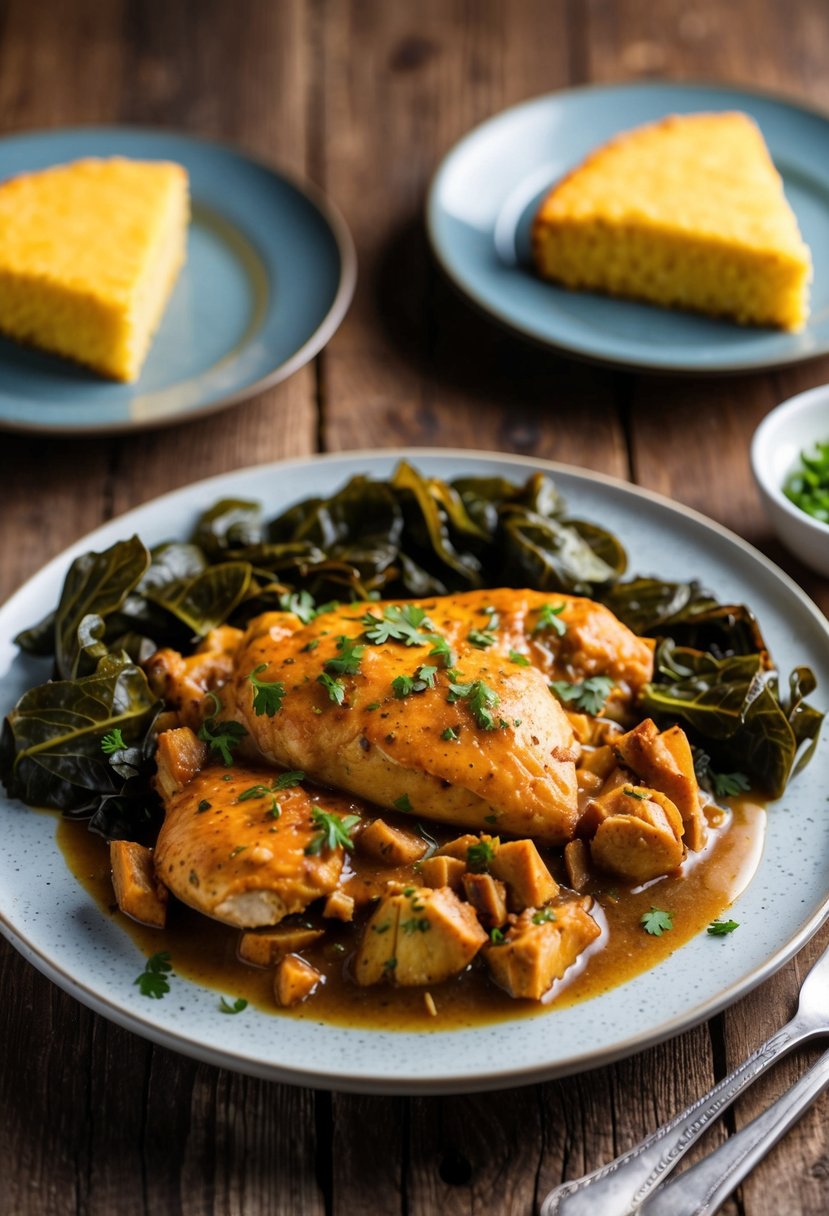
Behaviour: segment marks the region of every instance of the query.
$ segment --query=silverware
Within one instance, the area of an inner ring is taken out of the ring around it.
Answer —
[[[660,1188],[640,1209],[640,1216],[714,1216],[729,1195],[829,1084],[829,1052],[825,1052],[798,1082],[785,1092],[762,1114],[677,1178]]]
[[[568,1181],[550,1191],[540,1207],[541,1216],[632,1216],[714,1119],[722,1113],[752,1081],[799,1043],[829,1032],[829,952],[828,948],[812,968],[802,986],[797,1013],[791,1021],[754,1051],[747,1060],[709,1092],[632,1149],[581,1178]]]

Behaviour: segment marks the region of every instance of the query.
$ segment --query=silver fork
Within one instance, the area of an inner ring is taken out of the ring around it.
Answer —
[[[565,1182],[549,1192],[541,1205],[540,1216],[629,1216],[636,1211],[716,1117],[720,1115],[750,1083],[797,1044],[829,1032],[829,951],[828,947],[812,968],[802,986],[796,1015],[791,1021],[754,1051],[749,1058],[709,1092],[632,1149],[581,1178]]]

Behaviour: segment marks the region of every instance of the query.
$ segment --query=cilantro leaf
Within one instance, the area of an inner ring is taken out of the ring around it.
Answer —
[[[101,749],[106,755],[111,755],[118,751],[127,749],[127,745],[124,739],[120,728],[116,728],[103,736],[100,743]]]
[[[233,764],[232,749],[239,746],[242,740],[248,733],[246,729],[242,724],[232,720],[216,722],[216,715],[221,710],[222,705],[215,693],[209,693],[216,707],[214,713],[205,719],[198,732],[198,738],[207,743],[210,750],[219,753],[225,766]]]
[[[330,701],[339,705],[343,704],[345,697],[345,688],[342,680],[332,677],[324,672],[317,677],[317,682],[326,688]]]
[[[580,682],[554,681],[548,686],[560,701],[571,704],[576,709],[592,715],[598,714],[603,707],[614,686],[614,681],[605,676],[595,676]]]
[[[402,813],[412,814],[415,811],[412,805],[408,794],[405,793],[393,801],[393,804],[396,809]]]
[[[481,840],[467,848],[467,866],[472,873],[481,873],[486,872],[490,861],[494,859],[496,851],[497,844],[487,840]]]
[[[356,644],[354,640],[345,636],[341,636],[336,639],[339,651],[339,656],[327,660],[324,664],[325,671],[337,675],[355,675],[359,673],[360,667],[360,661],[366,649],[364,645]]]
[[[649,912],[644,913],[640,919],[640,922],[647,933],[653,936],[660,936],[665,932],[670,931],[673,927],[673,920],[670,912],[652,907]]]
[[[219,1007],[220,1012],[231,1015],[241,1013],[248,1005],[248,1001],[243,998],[238,998],[232,1002],[228,1002],[224,996],[222,996]]]
[[[739,922],[732,920],[725,921],[715,920],[707,928],[707,934],[715,937],[725,936],[731,933],[739,927]]]
[[[285,611],[295,614],[305,626],[309,623],[318,615],[314,599],[306,589],[296,593],[285,593],[279,596],[280,607]]]
[[[282,772],[274,781],[272,788],[276,790],[284,790],[299,785],[305,778],[305,772],[300,770]]]
[[[242,802],[254,799],[268,798],[272,801],[267,812],[267,816],[277,820],[281,815],[281,808],[273,790],[277,788],[276,783],[270,788],[260,784],[250,787],[241,793],[235,801]]]
[[[311,821],[319,830],[304,850],[306,855],[316,855],[325,850],[331,851],[338,847],[350,851],[355,845],[350,831],[360,822],[360,815],[349,815],[342,817],[336,814],[327,812],[317,805],[311,808]]]
[[[510,649],[508,659],[515,665],[524,667],[532,665],[528,657],[513,649]]]
[[[428,688],[434,688],[437,671],[437,667],[429,665],[421,665],[416,671],[414,676],[402,675],[395,678],[392,682],[392,688],[396,698],[403,699],[414,693],[424,692]]]
[[[456,730],[451,727],[447,727],[441,734],[441,738],[446,741],[454,741],[458,740],[459,736]]]
[[[448,700],[450,704],[460,700],[465,700],[476,722],[483,730],[496,730],[496,724],[490,709],[498,704],[500,700],[498,694],[482,681],[478,680],[467,684],[455,682],[450,682]]]
[[[560,620],[560,615],[563,611],[565,606],[563,603],[556,605],[548,603],[541,606],[538,617],[532,632],[535,634],[545,630],[552,630],[559,638],[566,633],[567,627],[566,622]]]
[[[171,957],[169,951],[162,951],[154,954],[147,959],[144,970],[133,982],[138,985],[141,995],[155,999],[160,999],[171,990],[166,976],[172,971]]]
[[[739,771],[730,773],[717,773],[709,768],[708,777],[711,782],[716,797],[729,797],[750,790],[750,783],[746,775]]]
[[[262,681],[258,678],[259,673],[267,669],[267,663],[261,663],[246,677],[254,689],[253,708],[256,715],[272,717],[282,708],[282,701],[285,695],[285,685],[278,681]]]
[[[433,644],[428,656],[439,659],[445,668],[452,668],[456,660],[456,657],[447,640],[442,636],[435,634],[430,634],[427,639]]]
[[[483,650],[487,649],[497,641],[494,633],[488,631],[472,630],[467,636],[467,640],[474,648]]]
[[[389,605],[384,609],[382,619],[369,612],[361,618],[367,640],[376,645],[391,641],[401,642],[408,646],[424,645],[432,639],[424,631],[432,628],[425,611],[417,605],[407,603],[405,606]]]

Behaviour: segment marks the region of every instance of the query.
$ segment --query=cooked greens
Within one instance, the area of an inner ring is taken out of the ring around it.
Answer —
[[[91,818],[91,827],[107,836],[139,836],[159,811],[149,785],[154,719],[160,709],[140,666],[157,647],[187,648],[223,623],[242,626],[263,610],[294,610],[307,622],[329,601],[365,601],[368,644],[387,636],[405,644],[432,642],[431,656],[450,668],[455,658],[420,610],[403,605],[378,614],[369,602],[507,585],[550,592],[551,604],[537,627],[560,633],[555,594],[583,594],[603,602],[635,632],[657,639],[655,673],[639,704],[663,726],[678,721],[719,772],[739,770],[759,789],[775,798],[813,752],[823,715],[805,701],[816,683],[808,668],[797,668],[784,692],[753,613],[743,605],[722,605],[698,584],[639,577],[624,579],[627,557],[619,540],[597,524],[569,519],[563,498],[549,479],[538,473],[519,486],[500,478],[461,478],[447,484],[402,462],[387,482],[356,476],[328,498],[311,497],[267,521],[258,502],[224,499],[202,514],[190,537],[147,549],[137,536],[72,562],[56,610],[16,639],[28,654],[53,658],[53,680],[29,690],[6,718],[0,743],[0,775],[11,797]],[[362,646],[328,660],[322,677],[332,701],[341,705],[346,693],[339,675],[354,668]],[[488,689],[456,682],[456,692],[482,728],[495,729]],[[280,685],[258,683],[264,713],[277,711]],[[483,648],[491,621],[482,620],[479,640]],[[108,752],[104,740],[116,737],[125,745]]]

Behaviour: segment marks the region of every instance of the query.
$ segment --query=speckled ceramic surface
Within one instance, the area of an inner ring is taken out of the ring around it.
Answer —
[[[623,366],[692,373],[731,372],[797,362],[829,351],[829,117],[774,96],[722,86],[656,82],[580,88],[542,97],[507,110],[474,129],[450,151],[435,176],[428,201],[428,225],[433,248],[446,273],[471,300],[500,321],[534,339],[579,356]],[[813,257],[812,315],[804,331],[798,334],[755,328],[582,292],[571,292],[536,278],[531,269],[529,233],[532,219],[545,192],[600,144],[620,133],[671,114],[735,109],[748,113],[759,124]]]
[[[0,429],[69,434],[121,432],[178,423],[243,400],[290,375],[311,359],[332,335],[348,309],[356,279],[356,258],[349,232],[339,213],[317,189],[257,162],[236,149],[173,132],[122,127],[29,132],[0,140],[0,179],[85,157],[125,156],[140,159],[170,159],[183,165],[189,173],[192,201],[187,260],[168,303],[139,379],[133,384],[116,384],[66,360],[0,338]]]
[[[0,929],[33,964],[78,999],[114,1021],[164,1045],[216,1064],[274,1079],[332,1088],[384,1092],[441,1092],[496,1088],[573,1072],[629,1054],[708,1017],[779,967],[815,930],[826,914],[829,879],[829,816],[826,805],[829,738],[824,734],[812,763],[771,810],[766,848],[755,878],[732,909],[741,929],[728,938],[697,937],[652,971],[590,1002],[528,1019],[465,1030],[419,1034],[357,1031],[267,1014],[251,1008],[232,1020],[219,1013],[216,992],[179,979],[164,1001],[142,998],[133,982],[144,963],[130,937],[98,910],[67,869],[54,841],[55,818],[0,799]],[[489,454],[417,451],[405,454],[427,473],[439,475],[501,475],[520,480],[537,468],[551,473],[566,496],[573,514],[610,525],[628,547],[631,571],[677,578],[698,577],[722,599],[746,600],[756,611],[782,671],[804,660],[812,666],[820,682],[813,702],[829,706],[829,625],[788,577],[737,538],[695,514],[625,484],[559,465]],[[95,531],[49,564],[0,610],[0,708],[7,710],[27,686],[44,678],[43,667],[18,655],[11,639],[55,602],[70,559],[91,547],[100,549],[136,531],[151,543],[187,534],[198,512],[219,497],[233,495],[259,499],[274,513],[303,496],[329,492],[357,471],[387,476],[401,453],[350,453],[260,467],[213,478],[151,502]]]

